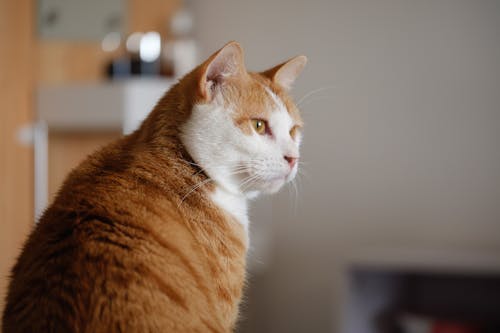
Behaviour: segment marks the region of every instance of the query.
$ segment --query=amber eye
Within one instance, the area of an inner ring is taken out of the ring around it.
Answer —
[[[266,126],[267,126],[265,121],[260,119],[252,119],[251,121],[253,129],[257,132],[257,133],[262,135],[266,133]]]
[[[292,138],[295,139],[297,133],[298,127],[299,126],[294,126],[290,131],[289,133]]]

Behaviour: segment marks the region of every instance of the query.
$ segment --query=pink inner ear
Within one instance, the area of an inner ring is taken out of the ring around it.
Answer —
[[[234,59],[230,59],[233,57],[225,56],[227,57],[221,57],[222,59],[217,58],[210,64],[207,73],[207,81],[214,81],[214,83],[218,83],[225,78],[235,74],[236,72],[234,68]]]
[[[217,52],[208,60],[203,74],[199,81],[200,85],[200,91],[203,97],[209,100],[213,98],[212,93],[218,85],[222,85],[227,78],[241,75],[246,72],[243,60],[243,54],[240,46],[235,42],[230,42],[220,50]]]
[[[274,77],[274,81],[279,84],[283,87],[287,89],[291,88],[296,79],[303,69],[308,59],[304,56],[298,56],[285,63],[279,68]]]
[[[216,84],[220,83],[226,78],[232,76],[237,75],[242,72],[244,68],[242,55],[240,47],[236,44],[233,43],[228,45],[221,50],[212,61],[209,65],[206,74],[206,81],[212,81]]]

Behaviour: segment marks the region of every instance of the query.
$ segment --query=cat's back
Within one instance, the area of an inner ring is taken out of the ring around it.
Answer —
[[[127,146],[127,142],[122,140],[107,147],[90,157],[73,171],[55,200],[32,232],[13,271],[3,322],[4,332],[68,332],[177,331],[226,331],[222,318],[218,318],[221,311],[212,292],[214,286],[206,277],[214,274],[214,263],[207,262],[207,255],[212,257],[200,244],[196,231],[190,229],[186,217],[179,213],[168,183],[154,181],[160,171],[145,167],[140,170],[133,166],[134,158]],[[208,218],[201,207],[194,207],[199,219]]]

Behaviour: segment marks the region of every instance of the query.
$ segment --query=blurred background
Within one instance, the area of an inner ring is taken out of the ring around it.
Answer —
[[[238,332],[394,332],[423,333],[500,332],[500,1],[488,0],[343,0],[316,1],[156,0],[0,0],[0,310],[3,305],[8,272],[38,214],[51,200],[69,170],[96,148],[134,129],[158,99],[175,80],[228,41],[237,39],[245,50],[247,68],[261,71],[297,54],[306,54],[310,61],[293,92],[307,124],[302,152],[304,164],[296,186],[254,203],[251,212],[251,248],[249,260],[249,285],[242,308]]]

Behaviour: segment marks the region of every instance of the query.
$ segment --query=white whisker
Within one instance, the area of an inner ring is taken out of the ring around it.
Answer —
[[[325,86],[311,91],[305,95],[297,102],[297,106],[300,107],[302,104],[304,102],[309,98],[314,95],[320,92],[321,92],[333,89],[336,87],[334,86]]]
[[[293,180],[292,183],[294,190],[295,194],[294,201],[294,206],[293,204],[294,209],[294,213],[295,215],[297,214],[298,204],[298,197],[299,197],[297,185],[297,174],[296,176]]]
[[[206,184],[212,181],[211,177],[206,179],[196,184],[181,198],[181,202],[179,203],[178,208],[180,207],[187,197],[197,189]]]
[[[260,175],[252,175],[254,176],[250,176],[249,179],[248,179],[240,185],[240,188],[241,192],[245,192],[247,190],[255,183],[262,178]]]

